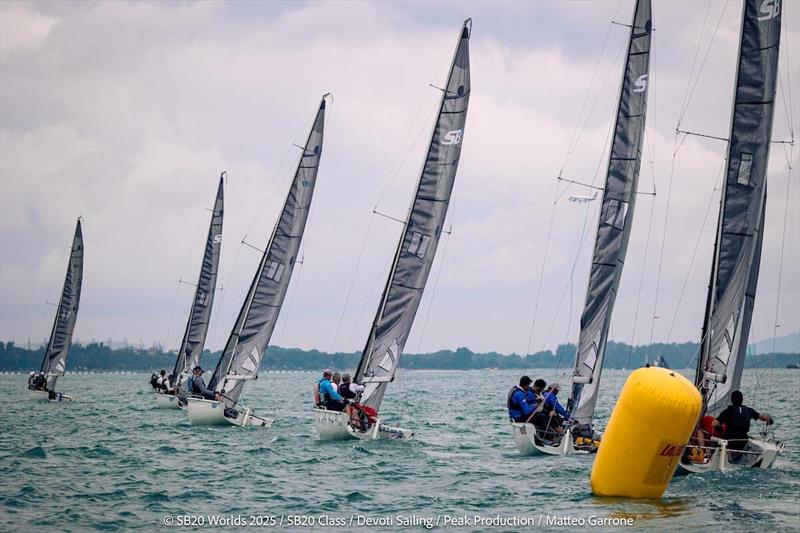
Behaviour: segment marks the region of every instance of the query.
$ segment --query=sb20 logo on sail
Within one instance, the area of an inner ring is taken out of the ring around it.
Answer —
[[[770,20],[778,16],[780,12],[780,0],[763,0],[760,7],[760,12],[764,15],[757,18],[758,21],[763,21]]]
[[[445,134],[442,139],[441,144],[446,145],[456,145],[461,142],[463,133],[463,129],[456,130],[450,131]]]

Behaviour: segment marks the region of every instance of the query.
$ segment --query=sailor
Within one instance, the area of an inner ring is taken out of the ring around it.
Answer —
[[[193,370],[192,375],[187,382],[187,390],[189,395],[200,396],[208,400],[219,400],[220,395],[214,391],[207,389],[203,379],[201,376],[204,372],[200,366],[196,366]]]
[[[728,442],[728,448],[732,450],[741,450],[745,449],[749,438],[748,434],[751,420],[761,420],[772,426],[774,422],[771,416],[767,414],[762,414],[747,406],[743,405],[743,395],[741,391],[736,390],[731,393],[731,404],[727,407],[718,415],[714,424],[714,428],[719,430],[724,426],[724,432],[725,438]]]
[[[35,372],[31,371],[29,375],[28,384],[28,389],[30,390],[34,390]]]
[[[158,385],[158,381],[159,377],[157,373],[153,372],[151,375],[149,382],[153,390],[153,391],[157,391],[159,387]]]
[[[339,392],[339,386],[341,382],[341,374],[338,372],[334,372],[331,378],[331,383],[335,391]]]
[[[558,401],[557,397],[560,387],[559,383],[552,383],[543,397],[542,410],[534,416],[534,421],[538,427],[542,428],[546,431],[553,431],[559,434],[563,433],[561,426],[565,420],[569,420],[569,414]]]
[[[344,373],[341,378],[341,382],[337,391],[345,400],[354,400],[358,394],[364,391],[364,386],[351,382],[351,377],[349,373]]]
[[[165,393],[173,392],[170,382],[169,378],[166,376],[166,372],[162,369],[156,383],[159,390]]]
[[[540,378],[534,381],[532,386],[528,389],[527,394],[527,399],[530,405],[534,406],[538,412],[543,408],[542,407],[543,398],[542,394],[546,386],[546,381]]]
[[[320,405],[331,411],[344,411],[346,407],[345,400],[335,389],[333,386],[333,382],[331,381],[333,374],[330,369],[324,369],[322,379],[317,382],[317,389],[320,400]]]
[[[33,380],[34,390],[47,391],[46,385],[47,381],[43,373],[39,372]]]
[[[532,381],[530,377],[525,375],[520,378],[519,383],[510,390],[507,396],[507,405],[509,417],[515,422],[523,423],[528,422],[530,418],[535,412],[535,406],[531,405],[528,400],[528,390]]]

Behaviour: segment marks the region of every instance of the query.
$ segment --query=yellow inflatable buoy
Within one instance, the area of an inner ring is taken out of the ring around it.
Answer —
[[[652,367],[639,369],[631,373],[624,386],[607,425],[591,473],[591,486],[594,493],[603,496],[623,496],[641,498],[658,498],[662,496],[672,477],[686,445],[699,418],[702,402],[700,393],[692,383],[680,374],[665,368]]]

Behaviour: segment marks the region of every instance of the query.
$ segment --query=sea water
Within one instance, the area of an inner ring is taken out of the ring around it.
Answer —
[[[516,450],[505,412],[506,395],[522,371],[477,371],[402,371],[388,390],[381,413],[386,422],[413,429],[415,436],[411,442],[319,442],[313,426],[311,389],[317,374],[308,372],[264,373],[247,387],[242,403],[276,419],[273,428],[203,427],[189,425],[185,411],[156,409],[147,374],[71,374],[59,379],[59,390],[76,397],[74,402],[56,403],[30,401],[24,393],[26,375],[0,375],[0,396],[4,407],[0,415],[0,531],[178,530],[416,530],[489,531],[611,529],[667,531],[709,531],[797,530],[800,516],[800,370],[747,370],[744,380],[745,402],[775,417],[775,436],[787,446],[771,470],[741,469],[726,473],[687,476],[673,481],[663,499],[650,501],[593,497],[588,483],[594,456],[522,457]],[[597,414],[604,425],[628,371],[605,371]],[[553,370],[528,370],[532,378],[558,379]]]

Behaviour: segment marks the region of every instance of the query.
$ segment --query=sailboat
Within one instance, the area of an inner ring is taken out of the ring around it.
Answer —
[[[645,129],[652,22],[651,0],[637,0],[630,29],[626,60],[617,110],[616,119],[600,213],[585,304],[580,321],[581,327],[571,380],[570,396],[566,408],[570,415],[570,426],[563,435],[547,440],[541,430],[532,424],[512,422],[513,435],[519,451],[524,454],[568,455],[580,450],[575,445],[586,441],[588,446],[593,446],[594,432],[592,420],[598,395],[603,361],[616,294],[620,281],[632,226],[641,158],[641,149]]]
[[[158,408],[177,408],[186,404],[186,393],[182,390],[182,386],[194,367],[199,365],[210,321],[217,280],[218,267],[221,251],[223,216],[223,192],[225,171],[220,177],[200,272],[186,329],[178,353],[174,369],[170,378],[176,393],[172,394],[158,391],[155,395]]]
[[[781,24],[780,3],[760,0],[744,0],[731,129],[727,151],[725,180],[722,192],[710,281],[695,381],[704,399],[703,415],[718,416],[730,403],[731,393],[740,387],[753,311],[761,257],[766,204],[767,170],[771,141],[779,59]],[[678,469],[683,472],[727,471],[733,464],[752,467],[770,468],[783,448],[782,444],[767,436],[766,429],[759,438],[749,438],[744,451],[728,454],[728,441],[712,437],[708,447],[690,445]]]
[[[388,385],[393,381],[400,357],[410,332],[432,265],[445,220],[460,157],[470,91],[469,44],[472,24],[469,18],[462,26],[439,107],[439,111],[429,144],[424,166],[407,216],[381,300],[353,381],[366,387],[358,399],[360,404],[378,412]],[[353,438],[364,440],[385,439],[407,440],[413,434],[410,430],[386,426],[378,419],[366,430],[351,427],[348,414],[316,408],[314,412],[316,427],[321,440],[335,440]]]
[[[28,389],[31,396],[37,399],[57,401],[68,401],[74,399],[62,393],[56,392],[56,383],[59,377],[65,374],[66,361],[76,323],[81,291],[83,272],[84,250],[81,221],[78,217],[65,279],[56,315],[39,374],[31,373],[28,384]]]
[[[279,218],[275,225],[235,324],[208,385],[209,389],[217,392],[218,400],[188,397],[187,409],[189,421],[194,424],[252,426],[272,426],[273,419],[255,416],[252,409],[238,404],[246,382],[257,379],[260,365],[266,351],[283,303],[297,258],[308,217],[322,153],[326,99],[330,94],[325,94],[322,98]]]

